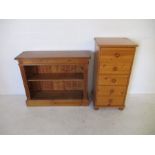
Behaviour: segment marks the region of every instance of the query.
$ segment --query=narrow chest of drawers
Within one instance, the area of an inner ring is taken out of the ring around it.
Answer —
[[[135,43],[130,40],[126,38],[96,38],[95,40],[96,44],[95,61],[95,70],[94,91],[94,103],[95,109],[97,109],[101,107],[117,107],[120,109],[124,109],[125,105],[125,101],[131,72],[133,62],[136,48],[137,46]]]

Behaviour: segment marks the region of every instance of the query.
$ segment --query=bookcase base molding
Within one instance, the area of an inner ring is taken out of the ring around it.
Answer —
[[[85,99],[86,100],[27,100],[26,102],[27,106],[87,106],[89,105],[89,101]]]

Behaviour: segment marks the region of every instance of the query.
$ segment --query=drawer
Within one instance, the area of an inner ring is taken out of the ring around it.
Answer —
[[[96,95],[99,96],[124,96],[126,92],[126,87],[124,86],[97,86],[96,92],[97,90]]]
[[[98,85],[127,85],[128,81],[128,76],[126,75],[106,75],[100,74],[98,80]]]
[[[99,55],[100,65],[103,61],[103,63],[108,64],[117,64],[122,65],[131,64],[134,56],[134,53],[135,49],[133,48],[101,48],[101,50]]]
[[[129,74],[130,72],[131,65],[123,65],[125,66],[121,65],[123,66],[113,65],[100,64],[99,69],[99,73],[110,74]]]
[[[104,96],[100,97],[98,96],[96,100],[96,103],[95,104],[99,106],[120,106],[124,104],[124,97],[115,96],[115,97]]]

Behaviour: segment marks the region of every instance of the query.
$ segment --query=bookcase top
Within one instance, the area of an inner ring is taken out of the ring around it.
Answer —
[[[24,59],[35,59],[39,58],[37,59],[46,58],[90,58],[90,53],[92,52],[84,50],[79,50],[81,51],[25,51],[18,55],[15,59],[15,60]]]

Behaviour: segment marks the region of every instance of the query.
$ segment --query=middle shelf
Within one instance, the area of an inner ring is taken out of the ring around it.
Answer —
[[[39,74],[33,74],[28,77],[28,81],[46,81],[50,80],[48,81],[53,80],[81,80],[85,77],[83,77],[83,73],[43,73]]]

